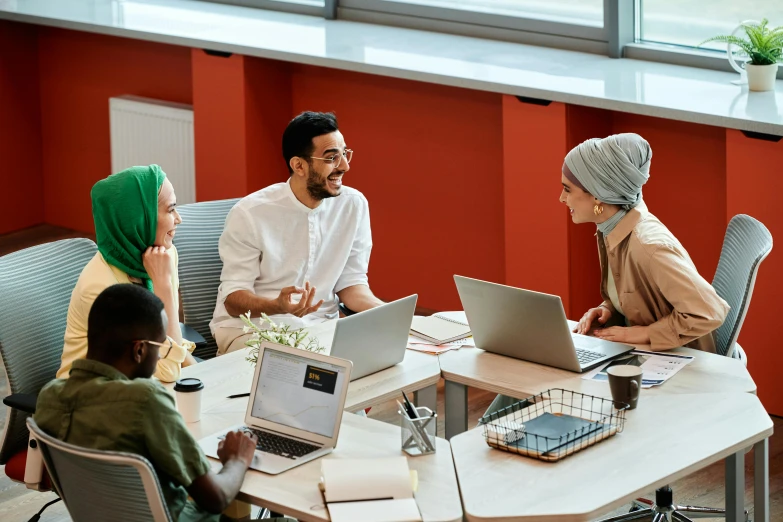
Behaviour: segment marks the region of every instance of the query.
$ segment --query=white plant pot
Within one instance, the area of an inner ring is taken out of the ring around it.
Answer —
[[[773,91],[775,88],[775,84],[778,67],[778,64],[764,65],[752,65],[748,63],[744,65],[747,73],[748,85],[750,91]]]

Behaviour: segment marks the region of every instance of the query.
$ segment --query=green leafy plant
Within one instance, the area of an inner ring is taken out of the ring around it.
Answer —
[[[699,47],[709,42],[717,42],[730,43],[739,47],[744,55],[750,58],[750,65],[771,65],[780,61],[783,54],[783,25],[772,29],[768,28],[768,21],[765,17],[759,24],[751,23],[742,25],[748,39],[736,36],[726,35],[715,36],[706,40],[699,44]]]
[[[279,325],[271,320],[266,314],[261,314],[262,322],[267,324],[269,328],[262,328],[251,320],[250,316],[250,312],[239,316],[245,325],[244,332],[254,334],[245,344],[253,349],[245,359],[255,365],[257,363],[260,346],[263,342],[270,342],[284,345],[317,353],[322,353],[325,349],[320,346],[318,339],[310,337],[305,328],[291,329],[290,325]]]

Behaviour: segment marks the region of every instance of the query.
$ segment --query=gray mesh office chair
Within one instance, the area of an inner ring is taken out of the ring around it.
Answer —
[[[730,305],[731,309],[722,326],[714,332],[718,353],[730,357],[743,359],[745,355],[738,351],[736,342],[749,307],[759,267],[772,250],[773,242],[771,234],[763,224],[748,215],[740,214],[732,218],[727,229],[718,266],[712,284],[718,294]]]
[[[54,378],[60,365],[67,314],[71,295],[82,270],[98,249],[91,240],[79,238],[62,240],[29,248],[0,258],[0,351],[8,378],[11,396],[5,398],[4,403],[9,406],[0,452],[0,464],[6,464],[11,457],[27,448],[29,434],[24,422],[28,415],[34,411],[37,394],[44,385]]]
[[[724,322],[714,333],[718,354],[739,359],[747,364],[745,354],[736,342],[749,307],[760,263],[771,253],[773,244],[772,235],[762,223],[747,215],[741,214],[733,217],[728,226],[721,252],[719,263],[712,283],[718,295],[730,305],[731,309]],[[691,506],[679,506],[674,504],[672,490],[667,486],[657,490],[655,502],[645,499],[637,499],[634,503],[634,509],[631,513],[605,519],[601,522],[618,522],[651,517],[653,521],[686,521],[692,518],[702,518],[725,517],[725,509]]]
[[[37,444],[55,488],[65,504],[73,522],[91,522],[101,520],[117,522],[171,522],[171,517],[165,504],[157,477],[149,461],[140,456],[126,453],[97,451],[78,447],[61,441],[46,434],[37,425],[33,419],[29,417],[27,425]]]
[[[222,268],[222,263],[218,250],[218,241],[223,231],[227,214],[240,199],[230,199],[189,204],[177,208],[183,220],[178,227],[174,240],[179,256],[179,278],[185,324],[201,334],[206,342],[205,348],[197,347],[194,351],[195,356],[205,359],[214,357],[217,352],[217,346],[208,326],[212,318],[216,302]]]

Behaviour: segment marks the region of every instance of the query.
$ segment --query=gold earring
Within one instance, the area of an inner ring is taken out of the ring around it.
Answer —
[[[598,203],[597,202],[594,206],[594,214],[597,215],[601,215],[604,209],[602,204]]]

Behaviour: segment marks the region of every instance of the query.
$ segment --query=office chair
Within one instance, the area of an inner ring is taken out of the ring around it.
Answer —
[[[718,354],[739,359],[747,366],[747,359],[744,352],[736,342],[749,307],[760,263],[771,253],[773,243],[771,234],[763,224],[750,216],[742,214],[733,217],[728,226],[721,252],[718,266],[712,283],[718,295],[728,303],[731,308],[724,322],[714,333],[716,348]],[[725,517],[725,509],[691,506],[681,506],[673,504],[673,494],[669,486],[657,489],[655,502],[645,499],[635,499],[631,513],[604,519],[600,522],[619,522],[639,519],[652,516],[653,522],[686,521],[690,520],[689,516],[694,518],[715,517]],[[748,519],[748,513],[745,509],[745,518]]]
[[[28,418],[27,426],[42,457],[57,492],[63,500],[74,522],[90,522],[98,520],[111,520],[117,522],[173,522],[163,498],[157,477],[149,461],[140,456],[126,453],[100,451],[82,448],[63,442],[48,435],[39,428],[33,419]]]
[[[28,489],[49,490],[45,473],[41,477],[42,466],[27,465],[29,432],[25,424],[26,418],[34,412],[38,391],[54,377],[60,365],[67,314],[72,291],[84,267],[96,253],[97,247],[90,239],[79,238],[62,240],[33,247],[0,257],[0,351],[7,375],[11,395],[2,400],[8,407],[0,452],[0,464],[6,464],[5,473],[13,481],[26,483]]]
[[[216,357],[217,345],[209,329],[216,303],[222,267],[218,249],[218,241],[224,229],[227,214],[239,200],[239,198],[188,204],[177,208],[183,220],[178,227],[174,240],[179,256],[179,276],[185,324],[201,335],[205,341],[204,345],[195,347],[194,356],[206,359]]]

